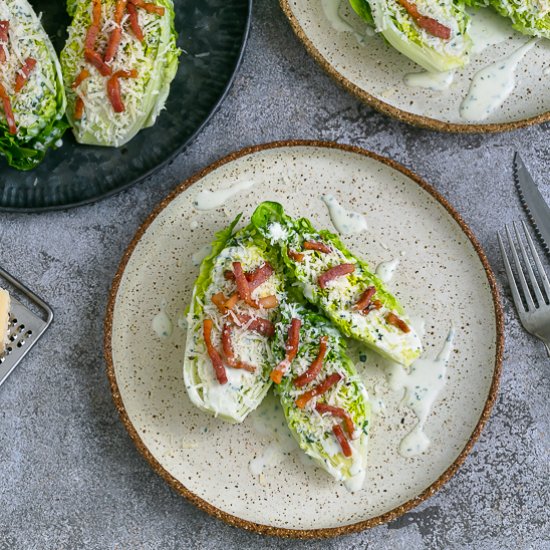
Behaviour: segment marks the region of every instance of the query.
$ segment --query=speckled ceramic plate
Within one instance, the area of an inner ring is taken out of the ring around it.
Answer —
[[[422,72],[421,68],[391,47],[379,36],[373,36],[365,23],[349,8],[347,0],[280,0],[281,5],[295,32],[310,53],[332,77],[348,90],[377,109],[406,122],[438,130],[457,132],[492,132],[505,131],[550,120],[550,90],[548,83],[550,60],[550,40],[542,40],[527,54],[518,66],[515,90],[504,104],[483,121],[470,122],[461,117],[459,108],[469,89],[473,76],[481,69],[512,54],[516,49],[527,42],[529,38],[514,31],[506,20],[487,10],[479,11],[474,21],[477,36],[483,37],[478,43],[488,38],[487,28],[493,29],[493,37],[506,40],[486,47],[481,53],[473,53],[470,64],[457,72],[453,84],[445,91],[434,91],[406,86],[404,79],[407,74]],[[332,20],[327,14],[332,11]]]
[[[502,321],[494,277],[477,242],[456,212],[436,191],[403,167],[361,149],[329,143],[285,142],[248,149],[225,158],[183,183],[150,216],[129,246],[114,282],[106,323],[105,352],[115,404],[138,449],[165,480],[202,509],[234,525],[264,533],[300,537],[332,536],[373,526],[397,517],[432,494],[456,471],[480,433],[496,396],[503,342]],[[329,191],[345,205],[367,215],[368,230],[344,241],[355,251],[374,263],[398,256],[402,263],[391,286],[411,312],[426,319],[426,354],[436,354],[453,320],[458,333],[448,371],[448,379],[425,428],[432,443],[427,452],[414,458],[403,458],[398,452],[399,443],[415,423],[412,416],[398,404],[402,396],[388,389],[378,356],[368,352],[367,369],[362,367],[369,390],[385,403],[385,412],[376,416],[370,445],[369,468],[365,489],[352,495],[325,473],[306,464],[297,449],[288,451],[278,466],[258,476],[250,472],[251,461],[263,454],[276,437],[273,427],[283,420],[274,400],[269,398],[240,425],[229,425],[194,408],[186,393],[181,375],[186,333],[180,322],[198,272],[197,253],[240,211],[246,220],[261,200],[272,199],[282,202],[291,215],[308,215],[318,227],[332,227],[320,194]],[[218,190],[243,181],[255,182],[249,190],[236,195],[216,210],[197,211],[193,201],[200,190]],[[162,310],[173,321],[173,333],[161,340],[152,329],[152,319]]]
[[[19,212],[57,209],[84,204],[115,193],[144,179],[177,155],[204,126],[224,98],[240,61],[248,33],[251,4],[251,0],[177,0],[175,4],[178,45],[183,51],[177,73],[166,106],[153,127],[143,130],[133,140],[119,149],[78,145],[69,130],[65,135],[62,148],[48,153],[43,163],[29,172],[19,172],[8,167],[6,161],[0,157],[0,209]],[[66,1],[37,0],[31,2],[37,13],[42,13],[43,24],[58,51],[62,50],[66,37],[66,29],[70,21],[66,13]]]

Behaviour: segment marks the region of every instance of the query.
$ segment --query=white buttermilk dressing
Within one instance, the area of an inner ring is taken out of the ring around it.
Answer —
[[[476,54],[483,52],[486,48],[500,43],[506,40],[515,33],[510,27],[509,21],[494,11],[489,9],[480,9],[470,11],[471,23],[469,33],[473,43],[472,52]]]
[[[404,83],[408,86],[411,87],[427,89],[434,91],[444,91],[450,87],[454,80],[455,74],[453,71],[441,72],[434,72],[422,71],[424,72],[410,73],[406,74],[403,79]]]
[[[484,120],[504,103],[514,90],[516,81],[515,75],[518,65],[539,39],[533,38],[516,50],[508,57],[498,60],[477,72],[474,76],[467,96],[463,101],[460,108],[460,113],[463,119],[470,121],[480,121]]]
[[[375,272],[377,276],[385,283],[390,282],[393,277],[400,262],[400,259],[393,259],[389,261],[382,262],[377,266]]]
[[[408,372],[400,365],[393,363],[388,373],[388,381],[391,389],[397,391],[404,391],[403,403],[417,416],[417,422],[414,427],[400,443],[399,452],[403,457],[412,457],[422,453],[428,448],[430,441],[423,429],[432,407],[433,403],[446,382],[446,374],[447,366],[453,346],[453,342],[455,334],[454,326],[452,326],[439,353],[435,359],[420,358],[413,363]]]
[[[172,335],[173,329],[173,325],[171,320],[167,313],[165,308],[165,304],[163,304],[159,312],[153,317],[152,324],[152,328],[155,333],[158,337],[163,339],[168,338]]]
[[[192,255],[192,262],[195,267],[199,266],[204,259],[212,252],[212,246],[209,244],[202,247],[196,252]]]
[[[346,209],[342,206],[339,203],[333,195],[328,194],[321,197],[328,209],[332,223],[337,231],[341,234],[346,235],[359,233],[367,229],[367,222],[365,218],[362,214]]]
[[[370,27],[366,27],[365,34],[359,32],[349,23],[344,19],[340,13],[340,10],[343,4],[342,0],[321,0],[321,4],[324,14],[333,29],[338,32],[345,32],[352,33],[358,42],[358,43],[363,44],[366,35],[374,34],[372,29]]]
[[[205,190],[200,191],[195,197],[194,206],[199,210],[209,210],[218,208],[225,205],[224,204],[232,197],[241,192],[250,190],[254,186],[255,182],[250,180],[235,183],[226,189],[220,189],[215,191]]]
[[[292,450],[297,450],[300,454],[303,454],[299,448],[297,443],[288,428],[279,400],[271,393],[269,393],[258,408],[250,417],[252,422],[252,428],[262,437],[271,440],[262,450],[249,464],[249,470],[255,476],[261,475],[265,469],[276,465],[282,462]]]

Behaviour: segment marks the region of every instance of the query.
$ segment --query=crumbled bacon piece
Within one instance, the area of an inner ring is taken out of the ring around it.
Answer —
[[[17,134],[17,129],[13,113],[10,99],[5,89],[0,82],[0,98],[2,101],[4,112],[8,126],[9,132],[13,135]]]
[[[278,385],[282,380],[282,378],[287,369],[296,356],[298,350],[301,324],[301,320],[297,318],[292,318],[290,326],[288,330],[287,340],[285,348],[286,352],[285,359],[278,364],[272,371],[270,377]]]
[[[271,309],[276,308],[279,304],[278,300],[276,295],[268,295],[270,296],[263,297],[257,300],[257,302],[260,308],[267,309]]]
[[[332,249],[327,245],[325,243],[312,241],[304,241],[303,246],[304,249],[309,250],[313,250],[327,254],[332,252]]]
[[[83,99],[79,96],[78,95],[75,102],[74,119],[77,120],[81,120],[83,116],[84,111],[84,107],[85,107]]]
[[[351,274],[355,271],[355,264],[339,264],[329,269],[319,276],[318,281],[319,286],[323,289],[326,288],[327,283],[337,278]]]
[[[101,0],[93,0],[92,13],[92,19],[91,24],[87,31],[85,39],[85,50],[94,50],[96,41],[99,31],[101,23]]]
[[[71,86],[74,90],[75,89],[86,79],[90,76],[90,72],[85,68],[83,68],[78,75]]]
[[[130,26],[135,37],[141,42],[143,42],[144,38],[143,32],[140,26],[139,22],[138,13],[136,7],[133,3],[129,2],[127,5],[127,9],[129,17]]]
[[[6,52],[4,48],[6,48],[8,44],[9,40],[9,21],[3,19],[0,23],[0,62],[6,62]]]
[[[244,273],[245,277],[249,284],[249,287],[251,292],[268,280],[270,276],[274,273],[274,268],[268,263],[266,262],[257,268],[252,271]],[[235,280],[235,274],[229,270],[224,271],[224,278],[227,280]]]
[[[352,457],[352,450],[346,437],[340,425],[336,424],[333,428],[333,432],[340,445],[340,446],[345,457]]]
[[[433,36],[447,40],[451,39],[451,29],[435,20],[436,19],[420,14],[415,4],[413,4],[407,0],[397,0],[399,4],[403,7],[419,27],[425,30]]]
[[[248,315],[235,313],[234,315],[239,324],[246,327],[248,331],[249,330],[260,334],[269,337],[273,336],[275,332],[275,328],[272,322],[267,319],[262,318],[258,317],[252,317]]]
[[[25,85],[31,73],[36,66],[37,62],[34,58],[28,57],[25,61],[23,65],[19,70],[16,75],[15,85],[14,89],[16,93],[19,93]]]
[[[290,258],[296,262],[301,263],[304,259],[305,255],[302,253],[289,249],[287,253]]]
[[[334,406],[329,405],[325,403],[316,403],[316,410],[321,414],[329,414],[343,419],[346,429],[350,438],[353,438],[354,430],[355,430],[353,421],[349,413],[342,408]]]
[[[122,78],[137,78],[137,70],[134,69],[130,71],[120,70],[114,73],[109,79],[107,83],[107,92],[114,111],[120,113],[125,111],[125,107],[122,101],[121,96],[120,84],[119,79]]]
[[[376,288],[374,286],[370,286],[362,293],[359,299],[353,307],[353,309],[361,311],[365,309],[371,305],[371,300],[376,292]]]
[[[112,74],[111,68],[104,62],[99,53],[92,49],[85,49],[85,59],[91,64],[96,67],[102,76],[108,76]]]
[[[300,395],[296,401],[296,406],[301,409],[305,407],[309,401],[315,397],[323,394],[340,381],[342,377],[339,373],[333,373],[325,378],[323,382],[316,386],[312,389]]]
[[[398,328],[403,332],[405,333],[409,333],[411,329],[410,328],[405,322],[393,313],[391,313],[391,312],[387,314],[385,318],[388,323]]]
[[[257,307],[257,303],[252,299],[249,283],[246,278],[240,262],[233,262],[233,272],[239,296],[244,302],[253,307]]]
[[[165,8],[157,5],[153,3],[148,3],[143,0],[128,0],[133,4],[138,7],[144,9],[150,13],[154,13],[160,16],[163,16],[165,12]]]
[[[305,372],[294,380],[294,385],[298,387],[302,387],[306,385],[315,379],[319,374],[323,366],[323,362],[327,351],[327,347],[328,337],[323,335],[320,340],[319,350],[318,354],[306,372]]]
[[[203,336],[209,357],[210,357],[215,373],[217,379],[220,384],[225,384],[228,380],[221,356],[212,343],[211,338],[213,323],[211,319],[205,319],[203,322]]]
[[[117,0],[115,8],[114,19],[115,27],[111,32],[105,55],[105,62],[110,63],[116,56],[120,44],[122,33],[122,21],[128,0]]]

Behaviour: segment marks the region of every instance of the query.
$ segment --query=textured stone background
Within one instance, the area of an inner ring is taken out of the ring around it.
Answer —
[[[550,548],[549,446],[550,363],[541,345],[521,329],[506,290],[504,294],[507,340],[501,391],[491,420],[462,469],[441,491],[418,508],[390,524],[355,535],[328,541],[298,542],[264,538],[228,526],[204,514],[174,492],[152,472],[136,450],[115,413],[106,379],[102,351],[103,319],[111,280],[128,241],[156,203],[181,180],[223,155],[247,145],[288,138],[314,138],[355,144],[396,159],[430,181],[455,205],[481,241],[501,283],[504,279],[494,233],[507,221],[524,218],[512,185],[511,162],[514,149],[521,151],[549,200],[549,124],[495,137],[444,135],[409,127],[372,111],[338,88],[308,56],[291,31],[275,0],[259,0],[254,7],[252,31],[245,58],[231,93],[206,130],[175,162],[142,184],[105,201],[76,210],[42,215],[0,215],[1,263],[49,301],[58,314],[46,337],[0,390],[0,549],[48,549],[251,548],[408,549],[418,548],[535,549]]]

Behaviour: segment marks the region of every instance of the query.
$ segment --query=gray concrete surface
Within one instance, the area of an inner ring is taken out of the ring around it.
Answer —
[[[490,422],[462,469],[441,491],[418,508],[390,524],[355,535],[328,541],[295,542],[260,537],[228,526],[200,512],[157,477],[136,450],[115,413],[106,379],[102,351],[103,318],[111,280],[129,239],[156,203],[176,184],[210,162],[242,146],[289,138],[313,138],[357,144],[400,161],[434,184],[456,206],[482,242],[502,284],[502,268],[494,233],[506,221],[524,217],[511,184],[512,151],[520,150],[550,199],[548,172],[550,153],[548,124],[508,134],[489,136],[444,135],[412,128],[374,112],[338,88],[310,58],[293,35],[275,0],[259,0],[255,6],[251,37],[243,65],[228,99],[203,133],[175,162],[142,184],[105,201],[76,210],[42,215],[0,215],[1,263],[49,301],[58,313],[55,323],[43,341],[0,390],[0,549],[16,549],[323,548],[339,550],[370,548],[413,549],[537,549],[550,548],[549,445],[550,364],[540,344],[522,330],[510,302],[509,292],[504,292],[507,342],[500,395]]]

